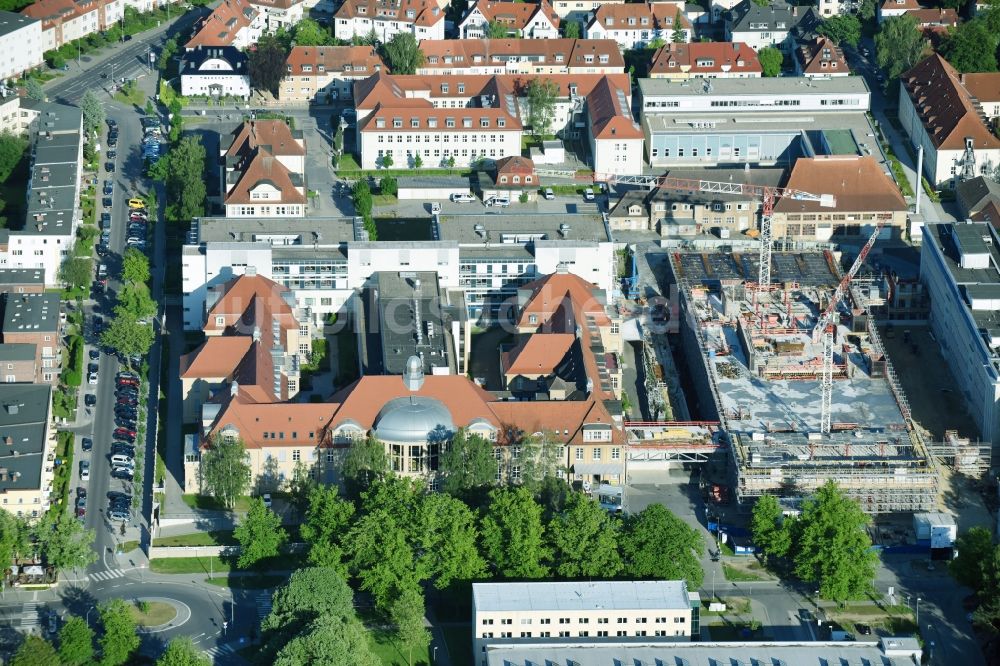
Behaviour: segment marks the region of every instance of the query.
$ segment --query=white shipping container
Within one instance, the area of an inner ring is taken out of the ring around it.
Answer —
[[[918,542],[930,541],[931,548],[944,548],[952,546],[957,536],[957,527],[954,517],[949,514],[938,512],[932,513],[916,513],[913,517],[915,534]]]

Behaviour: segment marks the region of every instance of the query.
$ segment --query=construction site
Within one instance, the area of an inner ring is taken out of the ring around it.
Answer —
[[[792,498],[810,494],[830,478],[872,514],[931,510],[936,505],[939,478],[936,457],[911,426],[909,408],[874,326],[866,315],[858,293],[840,273],[836,258],[829,252],[770,253],[770,271],[761,272],[760,254],[749,253],[672,251],[669,265],[680,294],[680,337],[697,398],[697,418],[718,421],[731,455],[733,496],[742,503],[766,493]],[[963,455],[961,442],[953,442],[952,458],[974,467],[979,464],[978,449],[971,445]]]

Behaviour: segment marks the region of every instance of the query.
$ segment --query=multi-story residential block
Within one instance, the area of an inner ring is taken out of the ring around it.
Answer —
[[[246,122],[231,133],[228,143],[224,142],[221,147],[222,187],[221,199],[228,217],[300,217],[305,215],[307,201],[304,159],[306,147],[301,131],[293,131],[281,120],[252,120]]]
[[[51,378],[49,382],[45,382],[40,369],[36,364],[36,346],[31,344],[17,343],[0,343],[0,374],[4,383],[53,383],[58,376],[50,370],[48,374]]]
[[[39,0],[22,10],[22,15],[41,21],[41,48],[43,52],[59,48],[66,43],[84,38],[95,32],[106,29],[122,18],[124,10],[124,0],[84,0],[77,2],[73,0]]]
[[[761,78],[762,69],[755,51],[746,44],[722,42],[693,42],[688,44],[670,43],[659,48],[653,55],[649,69],[649,78],[676,80],[683,80],[693,78]]]
[[[459,24],[458,29],[460,37],[464,39],[482,39],[490,36],[490,24],[498,24],[507,28],[507,36],[529,39],[556,39],[560,37],[559,31],[560,19],[547,0],[540,0],[536,3],[516,2],[505,0],[476,0]]]
[[[1000,72],[983,72],[981,73],[962,73],[959,77],[961,85],[967,90],[972,97],[978,109],[987,118],[989,127],[995,129],[1000,118]]]
[[[478,75],[511,74],[619,74],[625,72],[625,63],[620,50],[614,40],[564,39],[566,38],[545,40],[491,39],[429,40],[421,42],[420,49],[425,55],[425,62],[417,69],[416,74],[471,74]]]
[[[795,65],[798,75],[806,77],[846,77],[851,73],[846,59],[841,48],[832,40],[826,37],[819,36],[811,40],[800,43],[795,52]]]
[[[698,82],[679,82],[657,79],[639,79],[639,88],[642,99],[642,126],[645,136],[649,163],[653,166],[710,166],[735,163],[773,164],[787,163],[797,155],[807,155],[815,149],[802,146],[803,130],[814,130],[818,133],[845,131],[852,146],[874,131],[865,115],[870,105],[870,93],[862,77],[823,78],[811,79],[806,86],[804,78],[780,77],[755,79],[715,79]]]
[[[194,34],[184,47],[188,50],[200,46],[212,47],[231,46],[241,50],[257,43],[266,26],[264,14],[246,0],[224,0],[209,15],[196,23]]]
[[[576,582],[514,582],[473,584],[473,658],[477,666],[488,666],[487,650],[539,643],[539,639],[572,639],[596,646],[610,642],[619,643],[625,638],[653,643],[687,642],[700,634],[700,597],[697,592],[688,591],[685,581],[580,581]]]
[[[37,375],[34,381],[51,383],[58,379],[61,367],[62,358],[60,344],[60,302],[59,295],[54,293],[4,293],[2,297],[3,317],[0,332],[4,345],[32,346],[32,360]]]
[[[643,159],[644,135],[637,121],[633,118],[630,105],[629,88],[619,88],[608,77],[604,77],[597,84],[587,99],[589,139],[595,174],[638,175],[642,173]]]
[[[45,291],[45,275],[43,269],[0,269],[0,293],[8,293],[19,294],[26,293],[37,294]]]
[[[776,202],[772,219],[772,232],[775,238],[787,238],[797,240],[827,240],[831,237],[857,236],[868,238],[878,222],[884,222],[883,237],[891,237],[894,227],[900,236],[906,229],[909,209],[898,187],[872,156],[856,156],[828,155],[813,158],[801,157],[795,161],[785,186],[792,189],[819,194],[830,194],[837,198],[835,206],[826,208],[817,202],[797,200],[785,196]]]
[[[293,46],[286,62],[286,74],[279,86],[279,101],[284,102],[302,102],[331,103],[341,100],[352,100],[353,83],[385,69],[385,65],[373,46]]]
[[[0,82],[20,77],[24,73],[40,67],[44,64],[43,50],[42,21],[27,14],[20,14],[7,11],[0,11]]]
[[[980,222],[929,225],[924,229],[920,265],[920,280],[925,285],[930,303],[930,325],[942,352],[949,361],[949,368],[958,385],[957,395],[961,396],[982,441],[992,441],[1000,430],[1000,328],[997,323],[1000,291],[1000,236],[992,224]]]
[[[924,174],[934,186],[954,185],[964,176],[990,175],[1000,162],[1000,141],[987,127],[981,112],[969,90],[964,86],[958,73],[941,55],[933,54],[900,76],[899,119],[914,148],[924,147]]]
[[[767,5],[760,5],[752,0],[743,0],[730,11],[726,24],[726,41],[745,42],[756,51],[768,47],[774,47],[790,52],[794,45],[793,34],[809,34],[817,27],[821,20],[814,8],[789,5],[782,0],[773,0]]]
[[[51,386],[44,384],[4,384],[0,385],[0,507],[14,515],[30,519],[40,518],[49,508],[54,474],[54,464],[56,449],[56,433],[52,423],[51,406]]]
[[[445,11],[432,0],[347,0],[339,7],[334,17],[334,36],[339,39],[350,40],[354,37],[365,37],[373,35],[382,43],[388,42],[392,37],[401,32],[409,32],[419,41],[427,39],[444,39],[445,19]]]
[[[250,94],[250,84],[247,56],[234,46],[204,46],[200,45],[186,51],[180,56],[179,71],[181,83],[181,94],[185,96],[196,95],[217,97],[224,96],[232,96],[248,98]]]
[[[274,32],[280,28],[290,30],[306,17],[309,4],[315,5],[315,1],[305,0],[247,0],[262,15],[265,29],[269,32]]]
[[[580,23],[585,23],[595,11],[605,4],[623,4],[625,0],[553,0],[552,6],[556,14],[564,21],[574,21]]]
[[[682,42],[691,42],[693,27],[691,22],[683,13],[684,2],[659,1],[647,3],[609,4],[600,6],[586,27],[586,36],[590,39],[612,39],[623,49],[638,49],[647,47],[656,40],[674,42],[674,36],[679,34],[683,37]]]
[[[901,16],[905,14],[909,11],[914,11],[921,10],[923,7],[919,4],[918,0],[883,0],[878,9],[877,20],[881,24],[885,19],[896,16]]]
[[[82,114],[78,108],[55,104],[22,101],[22,114],[33,116],[30,127],[32,134],[32,157],[27,196],[27,213],[23,227],[18,230],[5,230],[0,236],[0,268],[27,269],[43,269],[47,286],[58,286],[58,270],[63,260],[72,249],[80,218],[79,209],[83,149]]]

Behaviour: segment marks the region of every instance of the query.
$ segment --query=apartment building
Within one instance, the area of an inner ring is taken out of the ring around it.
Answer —
[[[286,61],[286,74],[279,86],[279,101],[284,102],[303,102],[324,104],[333,103],[339,100],[352,100],[354,83],[386,69],[384,63],[373,46],[293,46]]]
[[[899,103],[899,119],[914,148],[924,147],[924,173],[930,183],[938,187],[954,187],[960,179],[982,175],[990,175],[1000,162],[1000,140],[988,129],[984,117],[973,96],[962,82],[962,76],[940,55],[934,53],[900,76]]]
[[[957,393],[963,401],[982,441],[992,441],[1000,431],[1000,331],[998,311],[1000,300],[1000,236],[990,223],[975,222],[967,224],[938,224],[925,227],[921,248],[920,279],[926,288],[930,304],[930,325],[942,352],[949,361],[949,368],[958,385]]]
[[[691,22],[684,14],[684,3],[660,1],[647,3],[608,4],[599,7],[586,27],[586,37],[590,39],[612,39],[623,49],[636,49],[647,48],[653,41],[662,40],[672,43],[676,34],[682,35],[684,43],[692,41],[693,27]]]
[[[605,4],[624,4],[624,0],[554,0],[551,4],[556,14],[564,21],[574,21],[580,23],[585,23],[588,18],[598,9]]]
[[[84,38],[95,32],[106,29],[122,18],[124,10],[124,0],[39,0],[24,8],[20,13],[24,16],[41,22],[41,52],[57,49],[66,43]]]
[[[60,302],[59,295],[54,293],[4,293],[0,299],[3,311],[2,327],[0,334],[5,345],[28,346],[32,348],[31,358],[35,369],[35,381],[42,383],[52,383],[58,379],[61,368],[62,358],[60,344]],[[8,350],[18,358],[25,356],[24,349]],[[5,374],[5,381],[10,381]]]
[[[600,80],[587,98],[588,133],[595,174],[637,175],[642,174],[644,146],[644,135],[638,123],[632,116],[629,93],[630,87],[620,88],[606,76]]]
[[[1000,72],[983,72],[981,73],[963,73],[959,75],[960,82],[973,98],[980,112],[986,117],[989,127],[995,128],[1000,117]]]
[[[881,24],[885,19],[896,16],[901,16],[910,11],[915,11],[923,8],[917,0],[885,0],[878,6],[877,19]]]
[[[231,46],[237,49],[244,50],[257,43],[266,28],[265,15],[247,0],[224,0],[210,14],[196,23],[193,36],[184,47],[190,50],[199,46],[210,47],[218,47]]]
[[[845,77],[851,74],[849,66],[841,48],[832,40],[826,37],[818,36],[811,40],[800,43],[795,52],[794,59],[797,75],[807,77]]]
[[[649,78],[678,81],[694,78],[761,78],[762,70],[756,52],[745,43],[713,42],[694,42],[687,44],[671,42],[657,49],[652,58],[648,73]]]
[[[473,659],[476,666],[488,666],[487,651],[509,646],[536,644],[542,639],[580,639],[589,644],[620,642],[626,637],[637,637],[641,640],[658,643],[687,642],[700,634],[700,597],[697,592],[688,591],[685,581],[578,581],[574,582],[513,582],[473,584]]]
[[[426,61],[415,72],[421,75],[450,74],[490,75],[503,74],[620,74],[625,71],[624,58],[614,40],[569,39],[562,38],[545,40],[491,39],[425,40],[420,45]]]
[[[300,217],[306,215],[307,189],[305,175],[305,142],[301,131],[293,131],[281,120],[252,120],[245,122],[220,143],[222,178],[221,202],[225,207],[227,217]]]
[[[476,0],[458,25],[459,36],[463,39],[483,39],[490,35],[490,24],[498,24],[507,28],[507,36],[528,39],[556,39],[560,37],[559,31],[560,19],[547,0],[538,0],[538,2],[516,2],[505,0]]]
[[[27,293],[38,294],[45,291],[45,275],[42,269],[0,269],[0,293],[11,293],[16,294]]]
[[[32,141],[32,158],[27,197],[27,212],[24,226],[18,230],[5,230],[0,236],[0,269],[43,269],[46,286],[58,286],[58,268],[72,249],[80,217],[79,208],[82,162],[82,114],[78,108],[57,104],[22,101],[22,112],[35,116],[31,123]]]
[[[743,0],[730,11],[726,21],[726,40],[733,42],[744,42],[756,51],[768,47],[774,47],[790,52],[794,45],[793,34],[808,34],[814,31],[822,20],[814,8],[787,4],[782,0],[771,0],[770,4],[760,5],[752,0]]]
[[[445,12],[434,0],[347,0],[339,7],[334,17],[334,35],[337,39],[350,40],[354,37],[366,37],[373,34],[381,43],[387,42],[400,32],[409,32],[419,41],[427,39],[444,39],[445,19]]]
[[[907,228],[909,208],[897,185],[871,156],[826,155],[811,158],[801,157],[795,161],[785,186],[792,189],[819,194],[831,194],[837,199],[834,207],[823,207],[819,202],[799,200],[783,197],[775,203],[772,219],[772,233],[775,238],[786,238],[796,240],[828,240],[832,237],[856,236],[867,239],[878,222],[886,224],[881,235],[886,238],[902,234]]]
[[[803,144],[803,131],[824,134],[841,129],[857,144],[874,131],[865,115],[870,106],[871,95],[862,77],[819,78],[807,80],[798,76],[754,79],[723,78],[690,82],[640,78],[638,83],[642,102],[642,123],[649,163],[655,167],[707,167],[737,163],[772,165],[789,163],[797,157],[817,151]]]
[[[40,67],[44,64],[43,53],[42,21],[29,15],[0,10],[0,82],[18,78],[25,73]],[[4,125],[0,119],[0,126]]]
[[[39,518],[49,509],[53,478],[56,446],[56,432],[52,424],[51,407],[51,386],[44,384],[4,384],[0,385],[0,507],[13,515],[29,519]]]
[[[279,29],[290,30],[302,20],[308,16],[307,10],[309,4],[316,5],[316,1],[304,0],[247,0],[263,17],[265,31],[272,33]]]
[[[196,95],[216,97],[233,96],[247,99],[250,95],[250,83],[247,56],[234,46],[210,47],[200,45],[186,51],[180,56],[179,71],[181,83],[181,95],[186,96]]]

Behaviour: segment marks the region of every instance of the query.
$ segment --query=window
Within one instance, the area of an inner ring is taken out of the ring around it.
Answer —
[[[215,319],[215,323],[217,326],[221,326],[225,325],[225,317],[223,316],[217,316]]]
[[[592,452],[592,460],[597,461],[601,461],[601,448],[597,447],[593,447]]]
[[[627,618],[623,617],[618,617],[617,619],[617,623],[619,624],[623,624],[627,623]]]
[[[511,625],[512,623],[512,619],[510,618],[502,618],[501,620],[501,624],[504,625]]]
[[[611,450],[611,459],[614,460],[619,460],[621,451],[619,447],[612,447]]]
[[[489,618],[484,618],[482,621],[482,625],[487,626],[493,625],[494,623],[493,619]]]
[[[301,460],[301,451],[298,449],[296,449],[292,451],[292,460],[293,462],[297,462]],[[283,440],[284,433],[281,433]]]
[[[601,618],[598,618],[597,621],[598,624],[608,624],[609,622],[609,618],[605,617]]]
[[[580,461],[584,460],[584,448],[582,447],[577,447],[575,450],[575,460]]]
[[[551,624],[551,618],[542,618],[540,621],[541,624],[546,625]]]

